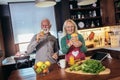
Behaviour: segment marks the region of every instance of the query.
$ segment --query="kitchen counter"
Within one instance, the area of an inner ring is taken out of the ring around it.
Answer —
[[[105,47],[101,46],[100,47],[88,48],[87,51],[90,51],[100,49],[106,49],[111,50],[120,51],[120,47],[116,47],[104,46]],[[61,54],[63,53],[60,51],[60,55],[63,55],[65,54]]]
[[[86,51],[90,51],[100,49],[106,49],[111,50],[120,51],[120,47],[114,47],[107,46],[103,47],[98,47],[94,48],[90,48]],[[9,57],[6,58],[2,61],[2,65],[6,65],[15,64],[14,56]],[[35,59],[35,54],[31,54],[30,57],[30,59]],[[60,51],[60,56],[64,55],[64,53],[63,55]]]
[[[116,51],[120,51],[120,47],[104,47],[104,49],[112,50]]]
[[[50,72],[44,76],[39,75],[39,74],[37,75],[32,68],[19,69],[17,70],[12,71],[8,79],[9,80],[17,80],[15,79],[20,80],[80,80],[78,79],[85,80],[99,80],[97,79],[102,80],[114,80],[115,77],[117,79],[115,80],[120,80],[120,73],[119,75],[120,69],[120,60],[116,59],[106,59],[102,62],[103,64],[103,65],[111,70],[111,73],[107,75],[85,75],[70,73],[65,72],[65,69],[61,69],[57,64],[52,64],[50,68]]]
[[[3,66],[6,65],[16,64],[15,63],[14,57],[16,56],[10,56],[12,57],[8,57],[3,60],[2,63]],[[30,56],[30,60],[35,59],[35,54],[31,54]]]

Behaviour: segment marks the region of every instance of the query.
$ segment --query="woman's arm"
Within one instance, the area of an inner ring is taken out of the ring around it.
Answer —
[[[61,46],[63,54],[66,54],[68,52],[69,48],[68,44],[66,42],[66,37],[63,37],[61,40]]]

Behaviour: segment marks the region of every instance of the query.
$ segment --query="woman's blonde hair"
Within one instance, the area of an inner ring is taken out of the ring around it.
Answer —
[[[66,29],[65,29],[68,22],[71,22],[74,26],[75,30],[74,31],[76,34],[78,29],[76,24],[72,19],[68,19],[64,22],[63,27],[63,35],[66,35],[67,34]]]

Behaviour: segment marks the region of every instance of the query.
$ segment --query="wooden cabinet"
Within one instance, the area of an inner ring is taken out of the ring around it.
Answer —
[[[98,0],[96,3],[85,6],[79,6],[77,5],[77,1],[75,0],[70,0],[69,2],[70,18],[74,20],[77,24],[79,29],[93,28],[96,27],[94,28],[102,26],[102,19],[100,9],[100,1]]]
[[[1,18],[0,21],[0,65],[1,67],[1,63],[4,56],[4,45],[2,33],[1,22]]]
[[[120,0],[114,0],[114,4],[115,12],[115,16],[116,24],[120,24]]]
[[[92,56],[95,52],[102,52],[109,53],[110,54],[112,58],[119,59],[120,59],[120,51],[111,50],[107,49],[101,49],[103,48],[94,50],[90,51],[87,51],[86,55],[88,56]]]
[[[10,22],[11,18],[10,20],[9,6],[7,5],[2,5],[1,7],[0,5],[1,9],[1,12],[0,10],[1,16],[0,14],[1,18],[1,22],[2,32],[2,36],[4,40],[4,48],[5,50],[4,49],[5,53],[5,57],[7,57],[11,56],[15,54],[15,50],[14,39],[12,27],[11,20]]]
[[[102,22],[103,26],[112,26],[116,24],[115,21],[115,17],[114,4],[113,0],[100,0],[100,4],[102,16]]]
[[[99,27],[100,25],[100,27],[105,26],[112,26],[118,24],[118,19],[117,21],[118,15],[120,18],[119,11],[117,11],[115,12],[116,7],[115,9],[114,4],[114,3],[120,0],[97,0],[97,4],[96,2],[97,6],[96,7],[92,7],[94,6],[93,4],[91,5],[86,6],[82,7],[77,6],[77,1],[75,0],[69,0],[69,13],[71,14],[67,14],[71,16],[69,17],[74,20],[77,24],[82,21],[82,22],[84,22],[84,24],[82,23],[83,26],[85,26],[85,27],[81,29],[91,28],[92,28],[91,26],[93,25],[91,25],[93,20],[95,27]],[[94,10],[96,11],[96,16],[94,17],[90,17],[91,12],[95,11]],[[84,18],[78,18],[78,14],[81,14],[81,17],[83,13],[84,17],[83,15]],[[117,13],[117,17],[116,15]],[[81,22],[80,24],[81,26]],[[82,28],[80,28],[78,28],[80,29]]]
[[[3,50],[4,52],[4,45],[2,32],[1,23],[1,19],[0,21],[0,50]]]

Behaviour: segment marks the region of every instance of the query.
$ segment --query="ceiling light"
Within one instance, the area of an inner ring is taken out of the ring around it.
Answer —
[[[38,7],[48,7],[56,5],[56,1],[54,0],[35,0],[36,5],[35,3],[35,5]]]
[[[78,1],[77,5],[82,6],[89,5],[94,3],[98,1],[96,0],[78,0]]]

